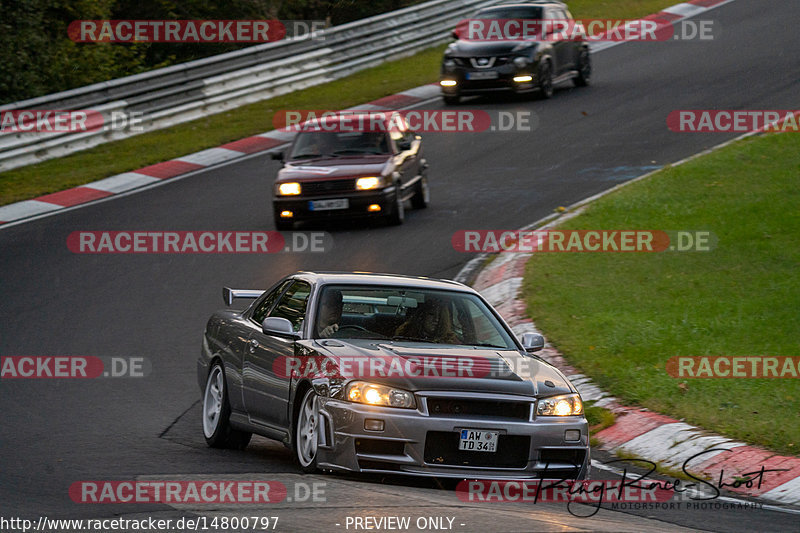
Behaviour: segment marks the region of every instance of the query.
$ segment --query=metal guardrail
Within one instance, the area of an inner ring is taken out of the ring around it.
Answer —
[[[56,110],[93,110],[101,113],[107,126],[113,113],[141,113],[140,131],[105,127],[94,131],[74,133],[66,132],[0,132],[0,171],[7,170],[61,156],[104,143],[163,128],[336,79],[389,60],[407,56],[448,39],[457,22],[473,13],[477,8],[496,2],[484,0],[434,0],[428,2],[315,32],[312,38],[304,37],[263,44],[178,65],[1,106],[0,111],[29,109]]]

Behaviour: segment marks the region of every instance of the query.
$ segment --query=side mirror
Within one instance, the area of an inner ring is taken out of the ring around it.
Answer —
[[[525,350],[530,353],[534,352],[539,351],[544,347],[545,342],[543,336],[539,334],[535,333],[524,333],[521,338],[522,343]]]
[[[262,323],[262,330],[264,334],[288,337],[299,337],[298,333],[295,332],[290,321],[281,317],[266,317]]]
[[[280,161],[284,161],[284,153],[282,150],[277,152],[272,152],[270,155],[271,159]]]
[[[411,141],[407,140],[403,139],[405,140],[401,140],[397,141],[397,145],[400,150],[405,151],[410,150],[411,148]]]

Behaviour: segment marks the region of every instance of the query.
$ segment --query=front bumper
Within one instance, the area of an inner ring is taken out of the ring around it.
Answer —
[[[427,412],[427,397],[452,397],[454,393],[417,393],[418,408],[414,410],[378,407],[325,398],[322,405],[324,444],[318,448],[318,465],[325,469],[370,473],[399,474],[456,478],[511,479],[584,479],[589,473],[590,452],[588,442],[588,424],[583,417],[541,417],[529,420],[482,416],[435,416]],[[493,453],[458,451],[458,432],[462,429],[482,429],[500,432],[498,451]],[[384,420],[384,430],[379,432],[364,429],[366,418]],[[579,441],[566,442],[565,434],[568,429],[580,431]],[[472,398],[498,399],[503,396],[483,394]]]
[[[395,186],[374,191],[347,192],[322,196],[316,196],[274,197],[273,202],[274,213],[278,214],[287,210],[293,212],[293,217],[284,219],[288,221],[297,221],[356,218],[361,217],[374,217],[388,214],[393,207]],[[349,204],[347,209],[338,209],[315,211],[310,208],[310,201],[327,200],[332,199],[347,199]],[[374,204],[380,205],[381,210],[376,212],[369,211],[368,207]]]
[[[479,94],[503,90],[512,90],[519,93],[525,93],[535,90],[538,86],[537,72],[536,65],[529,65],[523,69],[510,64],[482,71],[467,69],[461,67],[448,71],[443,69],[440,75],[440,80],[451,80],[456,82],[455,86],[440,86],[443,95],[449,96]],[[468,74],[476,72],[487,72],[489,71],[497,72],[497,79],[471,80],[467,79]],[[527,75],[533,78],[526,82],[515,82],[513,77]]]

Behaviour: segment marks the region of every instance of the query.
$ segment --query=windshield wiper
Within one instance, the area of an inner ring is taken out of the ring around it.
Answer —
[[[332,153],[335,155],[382,155],[384,152],[378,152],[370,150],[346,149],[341,150],[337,150]]]
[[[415,337],[397,335],[390,338],[393,340],[406,340],[414,342],[429,342],[431,341],[426,341],[422,339]]]
[[[486,343],[470,343],[469,346],[482,347],[496,348],[505,349],[507,350],[508,348],[507,346],[503,346]]]
[[[292,155],[290,158],[291,160],[308,158],[309,159],[319,159],[327,157],[339,157],[335,154],[336,153],[332,154],[307,153],[303,154]]]

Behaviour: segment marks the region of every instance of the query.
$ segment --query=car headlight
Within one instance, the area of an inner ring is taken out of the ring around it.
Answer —
[[[382,186],[384,182],[382,177],[363,177],[356,180],[356,190],[370,190],[378,188]]]
[[[522,56],[518,56],[513,59],[513,62],[516,67],[521,68],[525,68],[529,63],[528,59],[527,58]]]
[[[414,395],[407,391],[382,385],[359,381],[355,381],[347,385],[346,392],[346,398],[350,401],[371,405],[404,408],[415,408],[416,406]]]
[[[301,187],[300,183],[294,182],[287,182],[279,184],[278,189],[279,194],[284,196],[297,195],[301,194]]]
[[[443,63],[445,70],[449,71],[453,71],[455,69],[456,65],[456,64],[455,60],[448,58],[446,59],[445,59]]]
[[[569,394],[567,395],[558,396],[547,398],[539,399],[537,406],[537,414],[540,416],[574,416],[583,414],[583,405],[579,394]]]

